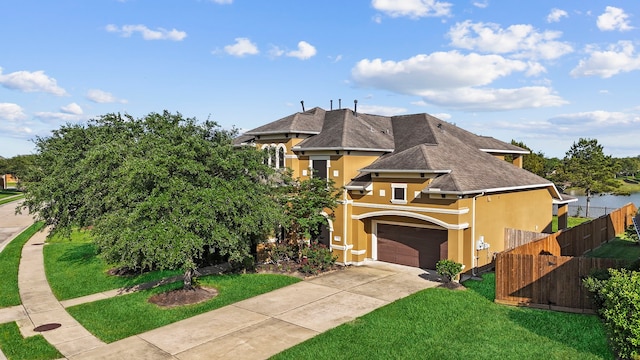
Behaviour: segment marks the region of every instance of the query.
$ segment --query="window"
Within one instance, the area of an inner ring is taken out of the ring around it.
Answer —
[[[285,149],[283,145],[281,143],[277,148],[277,155],[276,168],[285,168]]]
[[[313,160],[312,169],[313,167],[313,175],[314,177],[318,177],[322,179],[327,179],[328,177],[327,160]]]
[[[392,189],[392,197],[391,202],[395,204],[406,204],[407,202],[407,198],[406,194],[407,188],[406,184],[393,184],[391,185]]]

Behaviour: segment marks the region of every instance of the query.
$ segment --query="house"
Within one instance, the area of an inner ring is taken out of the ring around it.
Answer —
[[[354,112],[350,109],[326,110],[317,107],[307,111],[299,112],[251,130],[236,139],[236,145],[251,145],[270,153],[269,163],[276,168],[291,168],[295,177],[317,176],[333,180],[342,193],[332,221],[327,220],[326,233],[322,239],[338,257],[338,263],[359,265],[370,259],[433,269],[438,260],[447,258],[462,263],[467,271],[491,263],[495,252],[503,251],[505,227],[538,232],[550,231],[552,218],[552,203],[563,205],[567,202],[551,182],[523,169],[523,155],[529,151],[490,137],[479,136],[427,114],[417,114],[389,117]]]

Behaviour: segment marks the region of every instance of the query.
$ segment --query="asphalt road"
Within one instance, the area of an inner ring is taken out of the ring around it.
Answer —
[[[19,216],[14,213],[16,208],[22,201],[17,201],[6,204],[0,206],[0,251],[2,251],[8,242],[12,240],[25,229],[34,223],[33,217],[25,212]]]

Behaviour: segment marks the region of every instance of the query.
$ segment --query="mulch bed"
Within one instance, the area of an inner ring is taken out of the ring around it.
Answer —
[[[189,290],[181,289],[174,290],[157,294],[149,298],[149,302],[162,307],[172,307],[195,304],[203,302],[217,296],[218,292],[215,288],[211,288],[199,286]]]

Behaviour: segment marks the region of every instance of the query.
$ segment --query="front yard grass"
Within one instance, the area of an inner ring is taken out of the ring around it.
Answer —
[[[198,279],[200,285],[217,288],[219,294],[214,298],[199,304],[169,308],[161,308],[147,301],[152,295],[165,291],[182,287],[182,282],[166,285],[153,289],[70,307],[66,310],[87,329],[96,336],[107,343],[115,341],[206,312],[298,282],[298,278],[283,275],[267,274],[231,274],[227,275],[215,275],[203,277]]]
[[[407,297],[315,337],[275,356],[274,359],[313,359],[338,358],[361,359],[615,359],[609,348],[603,327],[596,316],[555,312],[499,305],[492,302],[495,293],[494,274],[486,274],[482,282],[466,281],[467,291],[453,291],[441,288],[428,289]]]
[[[59,359],[64,356],[54,347],[46,341],[42,335],[38,335],[26,338],[23,338],[15,322],[0,324],[0,348],[6,357],[11,360],[38,360]]]
[[[12,242],[8,244],[0,254],[0,308],[14,306],[21,304],[18,285],[18,270],[23,246],[32,236],[45,225],[41,221],[33,224],[16,237]]]
[[[75,230],[72,234],[70,239],[59,236],[55,236],[47,240],[47,244],[44,248],[45,269],[49,283],[55,296],[60,300],[64,300],[124,287],[131,286],[183,273],[179,270],[171,271],[154,271],[132,276],[113,276],[106,273],[112,267],[95,254],[97,254],[97,248],[92,242],[90,231]]]
[[[585,254],[586,257],[599,258],[612,258],[619,259],[631,262],[640,258],[640,245],[636,242],[629,238],[626,234],[622,234],[614,239]]]

